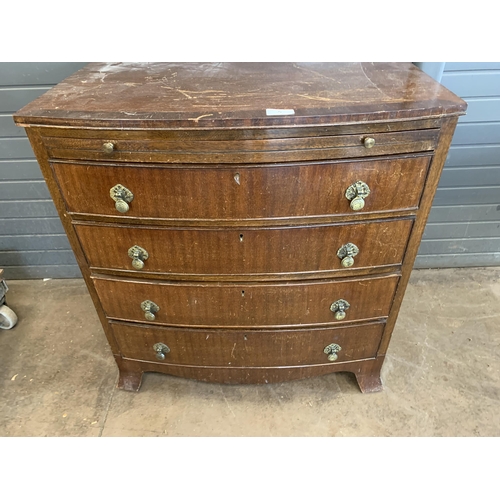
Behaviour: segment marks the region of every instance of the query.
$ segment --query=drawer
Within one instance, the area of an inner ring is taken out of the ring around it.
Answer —
[[[409,219],[301,227],[248,228],[242,229],[223,228],[183,229],[165,227],[161,228],[75,223],[75,228],[91,268],[94,272],[113,271],[119,270],[141,275],[149,273],[161,274],[169,278],[195,279],[199,278],[216,280],[235,279],[239,276],[243,279],[277,279],[284,277],[291,279],[303,279],[308,276],[312,278],[321,273],[346,271],[338,254],[348,244],[353,244],[358,252],[353,258],[352,269],[363,269],[401,264],[413,221]],[[346,258],[343,264],[350,264]],[[341,254],[344,259],[348,254]],[[140,269],[135,271],[134,265]]]
[[[53,163],[52,165],[69,212],[74,213],[138,219],[197,220],[276,220],[287,218],[372,213],[384,213],[418,207],[431,156],[417,156],[367,160],[259,166],[240,165],[236,166],[173,167],[154,165],[147,166]],[[369,185],[370,194],[364,198],[364,207],[355,212],[346,196],[347,189],[359,180]],[[118,185],[126,187],[134,198],[128,202],[128,212],[118,212],[109,190]]]
[[[160,308],[150,323],[180,326],[254,328],[269,326],[273,327],[324,324],[340,324],[351,321],[387,317],[399,277],[393,274],[384,277],[328,281],[269,283],[213,283],[151,282],[94,277],[95,286],[105,312],[109,318],[147,323],[146,314],[141,305],[148,300]],[[331,310],[331,305],[340,300],[346,301],[349,305],[344,319],[336,319],[336,315]]]
[[[377,323],[354,327],[306,329],[302,330],[281,330],[277,332],[271,330],[249,331],[195,329],[182,329],[126,324],[111,321],[111,327],[122,354],[126,358],[159,363],[202,366],[261,367],[325,364],[351,361],[376,357],[385,323]],[[329,360],[324,348],[335,343],[333,357],[337,356],[336,360]],[[156,350],[160,351],[159,357],[165,359],[158,359]],[[166,348],[156,344],[163,344]]]
[[[57,159],[168,163],[249,163],[317,160],[373,156],[430,151],[434,150],[439,133],[439,128],[389,132],[361,133],[340,135],[305,137],[272,138],[237,140],[224,140],[223,136],[217,140],[189,138],[181,139],[162,137],[145,138],[139,134],[128,133],[125,138],[111,131],[102,131],[100,137],[90,138],[51,136],[44,136],[43,140],[50,158]],[[365,147],[366,138],[373,140],[373,146]]]

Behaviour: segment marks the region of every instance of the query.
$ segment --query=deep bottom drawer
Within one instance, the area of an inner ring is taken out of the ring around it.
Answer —
[[[122,354],[126,358],[151,362],[199,366],[252,367],[270,367],[320,364],[351,361],[375,357],[378,349],[385,323],[380,322],[351,327],[331,328],[269,331],[249,331],[190,329],[182,329],[125,324],[117,322],[110,322]],[[324,349],[333,344],[330,360]]]

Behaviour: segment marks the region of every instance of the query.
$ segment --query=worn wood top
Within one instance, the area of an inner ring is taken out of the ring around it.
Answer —
[[[466,103],[410,63],[91,63],[15,114],[14,119],[20,125],[42,125],[133,128],[217,128],[278,127],[304,125],[352,123],[387,120],[405,120],[465,113]]]

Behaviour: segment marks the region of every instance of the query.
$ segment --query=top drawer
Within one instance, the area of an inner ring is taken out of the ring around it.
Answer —
[[[125,135],[112,131],[95,131],[92,138],[68,137],[47,135],[43,137],[49,157],[54,159],[168,163],[252,163],[317,160],[351,158],[430,151],[434,150],[440,129],[430,129],[367,133],[306,137],[268,138],[256,138],[240,140],[229,140],[186,136],[179,138],[134,135],[131,131]]]
[[[195,221],[268,220],[278,224],[280,219],[339,216],[372,213],[376,214],[418,208],[430,159],[428,155],[408,157],[395,157],[373,160],[276,164],[272,165],[205,166],[127,165],[52,162],[52,164],[69,212],[88,215],[99,215],[123,219]],[[369,194],[355,206],[346,195],[347,189],[361,180],[369,189]],[[113,201],[110,192],[115,187],[128,202]]]

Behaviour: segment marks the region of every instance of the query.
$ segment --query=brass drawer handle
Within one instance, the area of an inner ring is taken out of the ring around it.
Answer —
[[[128,249],[128,255],[132,260],[132,265],[135,269],[139,270],[143,269],[144,265],[144,261],[148,259],[149,255],[147,251],[139,246],[135,245]]]
[[[353,211],[358,211],[364,208],[365,203],[364,199],[370,194],[370,190],[368,185],[362,181],[357,181],[347,188],[345,195],[348,200],[351,201],[350,206]]]
[[[364,137],[363,143],[364,147],[368,149],[372,148],[375,144],[375,139],[371,137],[366,137],[365,139]]]
[[[335,319],[339,320],[343,320],[346,316],[346,310],[349,309],[350,305],[347,301],[343,299],[340,299],[335,302],[331,304],[330,309],[334,314],[335,312]]]
[[[154,350],[156,354],[156,358],[159,360],[164,360],[166,354],[170,353],[170,348],[165,344],[161,343],[157,343],[153,345],[153,350]]]
[[[341,260],[342,267],[351,267],[354,263],[354,257],[359,254],[359,249],[355,244],[351,243],[347,243],[338,250],[337,255]]]
[[[115,150],[115,145],[111,142],[107,142],[103,144],[102,148],[105,153],[110,154]]]
[[[335,362],[338,358],[338,357],[337,353],[342,350],[341,346],[337,344],[333,343],[324,348],[324,353],[328,355],[328,360],[333,362],[334,360]]]
[[[149,300],[146,300],[141,303],[141,308],[145,313],[145,317],[147,320],[152,321],[156,319],[156,318],[155,314],[160,310],[159,306],[153,302]]]
[[[130,209],[129,205],[135,197],[132,192],[121,184],[118,184],[110,189],[110,196],[115,202],[115,208],[121,213],[125,213]]]

